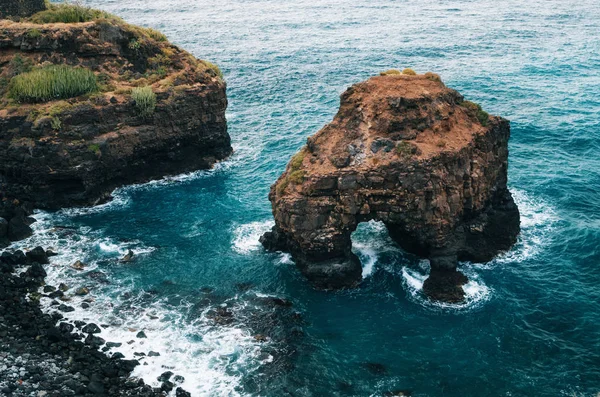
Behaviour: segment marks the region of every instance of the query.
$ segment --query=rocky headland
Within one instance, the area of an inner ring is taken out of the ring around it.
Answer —
[[[32,210],[93,205],[109,200],[111,191],[126,184],[139,183],[175,174],[209,168],[232,153],[225,116],[227,104],[226,86],[219,68],[209,62],[200,60],[171,43],[158,31],[131,25],[113,15],[77,5],[49,5],[40,0],[23,0],[0,2],[0,29],[0,249],[32,235]],[[132,369],[140,363],[136,360],[127,360],[119,353],[110,354],[111,344],[98,336],[100,325],[62,321],[62,314],[74,310],[68,305],[69,298],[60,287],[45,284],[45,267],[54,253],[39,246],[25,251],[4,250],[0,256],[0,395],[19,396],[119,395],[124,396],[190,396],[178,385],[182,378],[166,371],[158,380],[162,386],[153,388],[130,376]],[[50,299],[55,310],[51,315],[41,311],[39,299]]]
[[[0,20],[0,189],[4,197],[30,202],[34,208],[56,209],[67,206],[93,205],[105,201],[116,187],[210,167],[232,153],[225,115],[227,103],[225,83],[218,68],[210,63],[200,60],[169,42],[160,32],[131,25],[109,14],[80,7],[82,23],[53,23],[64,15],[45,11],[19,22]]]
[[[392,237],[404,250],[430,260],[431,272],[424,285],[424,292],[433,300],[459,302],[464,299],[463,286],[468,279],[457,270],[458,261],[488,262],[499,252],[510,248],[515,242],[520,229],[519,212],[507,187],[509,122],[501,117],[491,116],[454,90],[447,88],[436,74],[417,75],[409,69],[403,73],[393,70],[354,85],[341,95],[340,108],[333,121],[307,140],[307,144],[290,161],[285,171],[273,185],[269,194],[276,225],[260,239],[267,249],[291,252],[299,269],[317,288],[332,289],[356,286],[362,279],[360,260],[351,250],[351,235],[359,223],[374,220],[383,222]]]

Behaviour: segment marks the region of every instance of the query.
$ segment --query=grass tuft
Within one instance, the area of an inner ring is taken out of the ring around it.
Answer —
[[[9,97],[19,102],[27,102],[31,103],[48,101],[58,99],[66,99],[97,91],[98,87],[96,76],[91,70],[83,68],[77,68],[65,65],[52,65],[35,69],[29,72],[20,74],[12,78],[9,85]]]
[[[381,77],[382,76],[393,75],[399,75],[402,73],[399,70],[395,69],[389,69],[389,70],[382,72],[380,72]]]
[[[135,105],[138,111],[139,115],[143,117],[147,117],[151,116],[154,112],[156,105],[156,95],[150,86],[143,87],[139,87],[133,88],[132,93],[132,97],[135,101]]]
[[[34,28],[34,29],[29,30],[27,34],[27,37],[31,39],[35,39],[40,37],[41,36],[41,32],[37,29]]]
[[[402,74],[407,75],[416,75],[416,73],[413,69],[407,68],[405,68],[402,72]]]
[[[288,178],[289,182],[295,184],[302,184],[304,180],[305,175],[305,171],[301,170],[297,170],[293,172],[288,176]]]
[[[80,23],[92,21],[100,19],[105,19],[120,20],[120,18],[106,12],[75,4],[62,3],[64,4],[50,4],[47,10],[42,11],[35,14],[30,18],[30,21],[37,24],[56,23]]]
[[[396,147],[395,151],[398,156],[400,157],[407,158],[412,156],[417,153],[417,147],[405,141],[401,141]]]
[[[214,72],[216,76],[222,79],[224,77],[222,72],[218,66],[208,61],[203,60],[199,61],[204,64],[208,69]]]
[[[101,152],[100,148],[98,144],[91,144],[88,146],[88,150],[91,152],[96,153],[94,154],[99,155]]]
[[[459,105],[467,109],[470,113],[474,115],[483,126],[487,126],[489,118],[489,114],[483,110],[480,105],[471,101],[462,101]]]
[[[440,76],[438,74],[430,72],[427,72],[423,75],[428,79],[434,81],[440,82],[442,81]]]

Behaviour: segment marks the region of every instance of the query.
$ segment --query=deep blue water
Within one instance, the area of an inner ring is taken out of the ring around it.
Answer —
[[[600,3],[591,0],[473,1],[352,1],[330,0],[142,1],[90,0],[85,3],[115,13],[128,21],[162,30],[174,43],[221,66],[228,84],[228,118],[235,154],[215,170],[118,190],[112,203],[97,208],[38,215],[38,234],[30,241],[54,246],[64,252],[49,265],[50,280],[67,280],[70,285],[89,285],[96,300],[91,310],[79,310],[72,315],[112,325],[101,334],[107,340],[132,340],[136,329],[144,329],[149,339],[120,349],[129,357],[135,351],[157,350],[162,354],[135,372],[150,382],[168,367],[187,378],[183,386],[195,396],[378,396],[391,390],[407,389],[415,396],[596,396],[600,391],[600,68]],[[354,237],[355,249],[365,264],[365,280],[357,290],[331,293],[312,290],[286,255],[266,253],[259,246],[258,237],[273,224],[267,192],[291,156],[336,113],[342,90],[389,67],[438,72],[446,83],[494,114],[511,119],[509,183],[523,216],[521,241],[508,253],[488,264],[462,264],[470,279],[467,304],[459,307],[429,304],[419,290],[428,266],[394,247],[378,224],[361,225]],[[106,283],[67,268],[77,258],[105,274]],[[139,255],[131,265],[116,262],[130,247]],[[233,322],[221,321],[214,322],[215,310],[232,310]],[[288,299],[292,307],[274,304],[267,295]],[[265,342],[255,340],[256,333],[269,337]]]

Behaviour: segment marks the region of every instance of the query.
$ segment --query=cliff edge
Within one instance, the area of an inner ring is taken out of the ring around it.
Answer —
[[[333,121],[307,140],[306,146],[291,159],[285,171],[272,187],[269,195],[276,224],[261,240],[266,249],[290,251],[300,269],[318,288],[331,289],[356,286],[361,280],[361,263],[351,251],[351,235],[359,223],[374,220],[381,221],[386,225],[390,235],[404,250],[430,260],[432,271],[423,288],[431,299],[458,302],[464,299],[463,285],[468,279],[456,270],[458,260],[489,261],[500,251],[509,249],[519,233],[519,212],[507,188],[509,122],[503,118],[490,116],[477,105],[464,99],[459,93],[446,87],[436,74],[414,75],[391,72],[354,85],[342,94],[340,108]]]
[[[73,5],[56,5],[19,22],[0,20],[0,196],[31,203],[32,207],[54,209],[67,206],[93,205],[107,200],[112,190],[122,185],[143,182],[168,175],[208,168],[232,152],[226,121],[226,85],[218,68],[169,43],[164,35],[154,30],[135,26],[104,12]]]

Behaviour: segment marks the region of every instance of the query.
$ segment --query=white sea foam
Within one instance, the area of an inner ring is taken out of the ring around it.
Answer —
[[[273,227],[275,221],[269,220],[265,221],[259,222],[253,222],[236,227],[233,233],[234,236],[232,244],[235,251],[242,254],[247,254],[253,251],[258,250],[261,246],[259,239],[262,235]]]
[[[520,212],[521,226],[521,232],[515,245],[507,252],[500,255],[493,261],[489,263],[492,267],[495,263],[507,263],[522,262],[534,257],[540,253],[542,249],[550,243],[552,238],[553,232],[559,219],[554,208],[548,203],[521,190],[513,190],[511,192]]]
[[[109,210],[113,210],[119,208],[125,208],[132,204],[129,193],[136,190],[145,190],[152,189],[163,186],[167,186],[179,183],[185,183],[206,177],[219,172],[230,169],[235,162],[227,160],[215,164],[211,169],[194,171],[173,176],[166,176],[162,178],[138,184],[134,184],[115,189],[111,194],[112,198],[110,201],[99,205],[88,207],[66,208],[59,211],[59,214],[71,216],[75,216],[101,213]]]
[[[456,309],[460,310],[469,309],[479,306],[490,299],[492,291],[471,268],[464,267],[460,269],[469,279],[468,283],[463,286],[465,294],[465,301],[462,303],[453,303],[435,302],[428,299],[423,292],[423,285],[428,276],[429,269],[428,261],[422,261],[421,265],[418,269],[403,267],[402,270],[403,283],[411,299],[426,307],[434,309]]]
[[[378,256],[384,252],[399,251],[388,235],[385,225],[381,222],[374,221],[370,221],[365,223],[360,224],[358,229],[352,236],[352,249],[359,257],[363,266],[362,273],[362,277],[366,278],[372,275],[378,262]]]
[[[60,254],[50,258],[51,263],[45,267],[48,274],[46,284],[57,286],[62,282],[70,287],[66,294],[70,300],[64,303],[74,308],[74,312],[62,313],[65,318],[61,321],[73,322],[77,320],[95,323],[103,328],[99,336],[108,341],[122,343],[120,347],[112,348],[108,353],[120,352],[128,359],[137,359],[143,364],[136,367],[131,376],[143,378],[145,382],[153,386],[159,386],[158,376],[168,370],[186,378],[180,386],[197,396],[238,396],[242,376],[257,369],[271,358],[260,351],[265,342],[257,342],[248,330],[240,326],[216,324],[208,315],[211,307],[207,306],[189,318],[191,303],[183,302],[177,305],[158,299],[136,287],[135,279],[112,280],[108,271],[106,283],[86,276],[92,270],[105,270],[104,265],[108,262],[118,263],[118,259],[131,249],[137,255],[150,254],[154,249],[137,241],[117,242],[87,227],[71,228],[58,228],[53,226],[64,214],[54,215],[39,211],[34,216],[38,221],[32,225],[35,232],[33,236],[12,245],[11,249],[22,249],[39,245],[55,249]],[[245,303],[234,297],[222,304],[234,313],[244,309]],[[40,304],[45,313],[53,311],[52,299],[42,298]],[[85,271],[79,271],[70,267],[76,259],[86,263]],[[91,292],[85,296],[75,296],[74,291],[81,286],[87,286]],[[138,331],[143,331],[148,338],[136,338]],[[85,300],[90,301],[87,310],[80,307]],[[160,356],[148,357],[149,351],[158,352]],[[136,352],[146,353],[144,357],[134,356]]]

